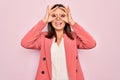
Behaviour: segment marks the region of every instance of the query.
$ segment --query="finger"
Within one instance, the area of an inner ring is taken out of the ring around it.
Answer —
[[[64,22],[68,23],[68,20],[67,19],[62,21],[64,21]]]
[[[48,9],[47,9],[49,16],[57,7],[51,10],[51,9],[53,6],[48,5]]]
[[[49,9],[49,5],[47,5],[47,9]]]
[[[68,23],[68,17],[61,17],[61,19],[67,23]]]
[[[50,12],[52,7],[54,6],[52,5],[53,6],[48,5],[48,11]]]
[[[49,14],[49,10],[50,6],[48,4],[47,8],[46,12],[48,13],[46,14]]]
[[[50,13],[51,12],[55,11],[58,7],[59,6],[56,7],[52,9],[50,9]]]
[[[50,9],[55,5],[53,4],[51,4],[50,7]]]
[[[54,19],[54,18],[50,16],[48,22],[52,22]]]
[[[70,13],[70,9],[68,5],[66,8],[68,13]]]
[[[68,16],[70,19],[71,15],[71,14],[69,6],[67,8],[68,12]]]
[[[67,9],[63,7],[58,7],[61,9],[65,12],[67,12]]]
[[[48,7],[48,11],[50,12],[51,8],[50,4]]]

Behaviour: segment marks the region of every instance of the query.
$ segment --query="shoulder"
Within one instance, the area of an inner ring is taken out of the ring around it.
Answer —
[[[74,38],[78,37],[77,36],[75,32],[73,30],[71,33]]]
[[[47,35],[48,32],[42,32],[39,34],[43,36]]]
[[[49,33],[47,32],[40,32],[40,36],[39,34],[40,38],[45,38],[45,36]]]

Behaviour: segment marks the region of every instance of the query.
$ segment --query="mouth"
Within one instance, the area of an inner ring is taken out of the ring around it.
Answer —
[[[62,22],[55,22],[55,26],[60,27],[62,24]]]

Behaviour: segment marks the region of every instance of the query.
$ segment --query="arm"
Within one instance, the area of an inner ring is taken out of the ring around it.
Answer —
[[[42,32],[41,32],[45,25],[45,24],[42,20],[40,21],[27,33],[21,41],[21,45],[25,48],[30,49],[40,49],[41,45],[41,42]]]
[[[76,38],[75,36],[76,40],[77,48],[86,49],[90,49],[96,46],[96,42],[95,41],[89,33],[82,28],[83,27],[79,25],[75,22],[74,21],[72,18],[71,13],[69,7],[66,8],[66,12],[68,15],[68,22],[72,27],[74,31]],[[65,19],[64,21],[66,21]]]
[[[52,21],[53,20],[55,19],[49,15],[52,13],[56,8],[57,10],[57,7],[51,10],[51,8],[52,7],[48,6],[46,12],[46,13],[43,19],[36,24],[25,36],[22,40],[21,43],[21,44],[24,48],[31,49],[40,49],[41,47],[41,41],[45,34],[47,33],[43,32],[45,33],[41,32],[44,27],[47,23]]]
[[[88,32],[84,30],[82,26],[81,26],[76,23],[74,23],[72,27],[76,35],[76,43],[78,48],[83,49],[90,49],[95,47],[96,46],[96,42]]]

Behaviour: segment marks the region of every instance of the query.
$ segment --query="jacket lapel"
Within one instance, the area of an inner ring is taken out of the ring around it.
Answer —
[[[65,33],[64,36],[64,44],[66,56],[66,60],[67,68],[70,79],[70,80],[74,77],[76,76],[72,74],[76,73],[75,72],[75,70],[74,70],[76,66],[74,66],[75,64],[75,60],[74,62],[75,56],[74,49],[75,45],[73,44],[74,42],[75,41],[70,39],[70,37],[69,39]],[[50,51],[53,40],[53,38],[51,39],[45,38],[45,52],[47,63],[48,70],[50,77],[51,80],[52,78],[52,68],[51,55],[51,49]],[[72,63],[72,67],[71,65]]]
[[[52,66],[51,63],[52,65],[51,60],[51,50],[50,52],[52,41],[53,41],[53,37],[52,39],[45,38],[45,51],[47,63],[48,71],[50,76],[50,80],[52,76]]]
[[[75,49],[75,43],[74,45],[75,41],[76,40],[72,40],[68,37],[67,36],[65,33],[64,38],[64,43],[66,56],[66,61],[68,73],[70,80],[76,80],[75,77],[77,75],[74,74],[76,70],[75,61],[75,51],[74,53]]]

